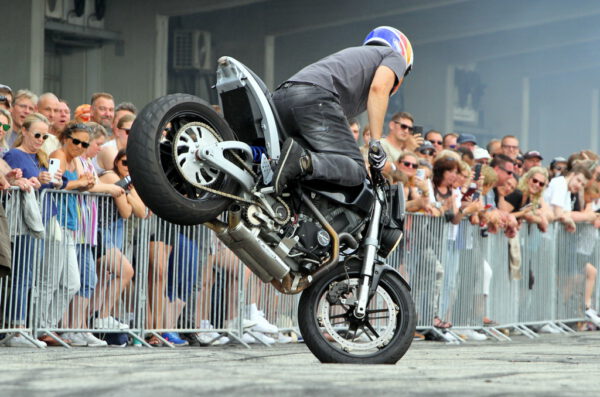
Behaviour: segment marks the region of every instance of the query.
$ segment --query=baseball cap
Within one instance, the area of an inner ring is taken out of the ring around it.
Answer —
[[[557,157],[553,158],[550,164],[550,167],[552,167],[557,163],[566,163],[568,162],[566,158],[562,157],[558,156],[560,157]]]
[[[477,141],[474,135],[465,133],[466,134],[460,134],[457,140],[457,143],[460,144],[470,142],[477,144]]]
[[[421,153],[423,153],[428,150],[430,150],[434,151],[435,149],[432,143],[428,141],[424,141],[422,145],[418,147],[417,151]]]
[[[543,160],[543,158],[539,151],[533,150],[526,152],[523,156],[524,159],[538,158],[541,160]]]
[[[489,153],[486,149],[480,147],[476,147],[473,152],[474,160],[489,159],[491,159],[491,157]]]

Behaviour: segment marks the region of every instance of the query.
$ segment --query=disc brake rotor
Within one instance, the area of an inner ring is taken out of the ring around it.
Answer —
[[[352,321],[358,321],[353,316],[354,305],[342,305],[340,299],[345,299],[346,302],[355,302],[358,298],[358,290],[359,280],[355,278],[343,282],[348,284],[349,294],[345,294],[343,298],[339,298],[337,304],[332,304],[324,297],[320,298],[319,322],[328,334],[340,345],[341,349],[347,352],[365,352],[380,349],[387,345],[393,337],[396,326],[397,308],[388,292],[379,285],[368,307],[366,321],[369,321],[369,311],[375,311],[377,319],[372,325],[377,331],[377,336],[364,324],[354,332],[349,330],[349,326]],[[338,320],[344,318],[344,327],[332,320]],[[380,324],[382,317],[388,321],[384,324]],[[337,317],[332,319],[332,315]]]
[[[198,122],[192,122],[184,125],[177,131],[173,139],[173,159],[178,170],[187,182],[197,187],[204,187],[209,186],[216,182],[220,175],[220,171],[201,160],[196,157],[196,152],[203,147],[215,144],[221,141],[219,136],[212,127],[204,123]]]

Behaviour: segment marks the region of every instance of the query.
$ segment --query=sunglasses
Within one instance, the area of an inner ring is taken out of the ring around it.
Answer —
[[[562,171],[564,168],[565,167],[559,166],[554,166],[553,169],[557,171]]]
[[[72,141],[73,144],[77,146],[80,145],[81,145],[81,147],[85,149],[89,147],[90,145],[90,143],[89,142],[85,142],[78,139],[74,138],[70,136],[69,137]]]
[[[121,162],[120,163],[124,166],[128,166],[128,162],[127,159],[123,159],[119,161]]]
[[[511,176],[515,173],[512,171],[510,171],[506,169],[503,167],[499,167],[502,171],[506,172],[506,173]]]
[[[519,168],[522,168],[523,164],[521,163],[515,163],[515,166]]]
[[[449,145],[449,148],[452,149],[456,149],[457,147],[457,145],[456,144],[453,144]]]
[[[121,130],[125,131],[126,135],[129,135],[130,129],[123,129]]]
[[[401,129],[407,130],[411,132],[414,131],[414,127],[408,125],[394,120],[393,122],[398,125],[399,125]]]
[[[0,102],[4,102],[6,105],[10,106],[9,100],[6,96],[2,95],[0,95]]]
[[[544,187],[545,185],[545,181],[541,181],[535,178],[531,178],[530,180],[535,184],[539,185],[539,187]]]
[[[429,150],[421,152],[423,154],[427,156],[432,156],[434,155],[434,151],[432,150]]]
[[[8,131],[11,127],[11,125],[10,124],[6,124],[0,123],[0,128],[4,130],[4,131]]]
[[[36,133],[33,135],[35,139],[43,138],[41,139],[45,140],[48,139],[49,135],[49,134]]]
[[[407,167],[410,168],[412,168],[416,170],[418,168],[418,164],[409,162],[407,161],[402,161],[402,164]]]
[[[429,142],[435,145],[435,144],[442,145],[443,143],[443,141],[439,140],[429,140]]]

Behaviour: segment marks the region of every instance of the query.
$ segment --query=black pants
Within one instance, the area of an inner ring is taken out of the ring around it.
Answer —
[[[362,155],[350,129],[349,124],[337,99],[334,94],[320,87],[309,85],[286,83],[273,93],[273,99],[281,120],[289,135],[295,139],[311,152],[313,172],[304,179],[311,180],[322,180],[345,186],[356,186],[362,184],[367,175],[364,161]]]

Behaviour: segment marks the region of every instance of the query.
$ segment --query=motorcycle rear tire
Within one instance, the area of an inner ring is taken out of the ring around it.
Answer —
[[[360,279],[361,265],[356,263],[345,270],[343,265],[338,266],[318,280],[310,287],[303,292],[299,302],[298,315],[299,328],[307,346],[314,355],[323,363],[374,364],[395,364],[407,351],[413,340],[416,324],[416,315],[414,302],[406,285],[395,272],[386,272],[381,276],[379,284],[393,298],[394,304],[398,306],[397,325],[393,336],[388,344],[380,350],[372,354],[364,355],[353,354],[333,345],[331,341],[324,336],[319,324],[318,313],[319,302],[333,282],[355,277]]]
[[[169,153],[169,143],[173,147],[164,133],[169,122],[174,130],[190,122],[198,122],[208,125],[223,141],[235,140],[235,135],[226,122],[208,103],[197,97],[186,94],[172,94],[157,99],[146,105],[136,118],[129,133],[127,149],[129,168],[133,184],[145,204],[158,216],[172,223],[183,225],[194,225],[213,220],[227,208],[232,200],[226,197],[205,191],[186,182]],[[227,193],[235,194],[240,186],[229,176],[222,172],[216,179],[210,188]]]

